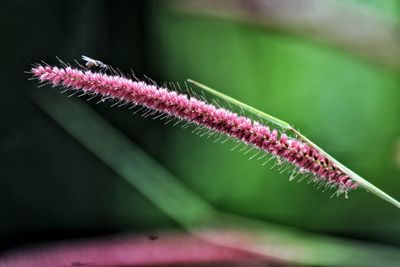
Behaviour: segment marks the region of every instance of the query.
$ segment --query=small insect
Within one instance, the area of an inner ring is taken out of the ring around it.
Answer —
[[[86,61],[85,67],[86,66],[89,70],[90,69],[95,67],[104,69],[108,69],[108,65],[107,65],[102,62],[98,60],[93,59],[86,56],[82,55],[82,60]]]

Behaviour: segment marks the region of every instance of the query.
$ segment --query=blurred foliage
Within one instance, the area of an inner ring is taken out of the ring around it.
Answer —
[[[158,11],[154,31],[158,32],[162,48],[161,61],[168,73],[168,80],[183,80],[188,77],[197,79],[210,86],[293,124],[314,141],[351,168],[396,197],[398,193],[400,169],[395,166],[393,153],[400,126],[398,121],[400,92],[398,74],[361,61],[342,51],[282,33],[264,30],[226,20],[215,20],[198,17],[185,16],[172,12]],[[400,235],[398,228],[400,217],[392,214],[397,211],[391,206],[360,190],[350,193],[350,199],[337,198],[331,199],[329,193],[324,194],[305,183],[288,183],[288,175],[280,175],[277,171],[261,166],[260,162],[247,160],[251,155],[244,156],[237,152],[231,152],[229,147],[220,146],[204,138],[194,138],[190,132],[174,128],[174,134],[170,136],[167,161],[169,165],[197,192],[219,208],[233,212],[313,230],[338,233],[370,239],[389,239],[393,242],[398,242]]]
[[[232,21],[182,15],[158,3],[137,1],[4,1],[0,12],[6,42],[2,43],[4,56],[1,66],[3,103],[0,107],[1,122],[0,165],[2,173],[0,180],[0,245],[7,248],[14,244],[127,231],[149,231],[178,225],[138,191],[130,186],[30,102],[28,95],[43,89],[55,94],[48,88],[33,89],[36,85],[28,82],[22,71],[28,69],[30,63],[43,59],[52,63],[56,54],[67,62],[86,54],[127,71],[131,68],[140,75],[145,74],[155,80],[180,81],[193,78],[240,100],[294,124],[307,136],[346,165],[399,200],[400,168],[395,163],[395,148],[400,136],[399,121],[400,79],[397,73],[363,61],[338,49],[285,33],[251,26]],[[349,199],[333,198],[305,182],[289,182],[287,177],[255,160],[250,161],[238,151],[230,151],[234,144],[216,144],[177,127],[165,126],[159,120],[143,119],[124,109],[118,109],[90,102],[91,106],[201,197],[219,210],[312,231],[351,237],[400,246],[400,216],[395,208],[361,189],[351,193]],[[366,6],[396,19],[400,17],[398,1],[359,1],[351,3]],[[147,179],[138,170],[135,179]]]
[[[34,101],[53,119],[63,128],[101,161],[113,170],[130,185],[135,188],[163,212],[178,223],[188,233],[184,234],[188,239],[199,238],[209,244],[253,254],[269,263],[278,263],[286,266],[290,264],[312,266],[364,266],[397,266],[400,259],[399,249],[393,247],[343,239],[317,234],[312,234],[305,231],[218,211],[200,198],[165,169],[88,107],[78,101],[70,100],[46,92],[33,97]],[[157,242],[158,247],[152,246],[150,250],[145,248],[131,248],[135,250],[140,250],[142,254],[152,254],[151,250],[155,250],[164,255],[166,250],[172,249]],[[170,241],[166,243],[176,246],[174,252],[184,252],[187,248],[183,241]],[[40,259],[46,259],[54,264],[55,258],[51,259],[51,253],[47,252],[36,257]],[[159,228],[162,233],[156,236],[164,241],[171,234]],[[207,253],[197,245],[198,249],[197,256],[207,257]],[[169,257],[173,258],[175,254],[166,253],[165,260]],[[118,252],[124,251],[123,245]],[[32,253],[26,252],[25,256]],[[92,246],[91,251],[96,248]]]

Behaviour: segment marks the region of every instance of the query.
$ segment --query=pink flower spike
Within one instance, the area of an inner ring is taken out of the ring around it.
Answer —
[[[69,67],[57,67],[38,65],[31,69],[32,75],[37,78],[40,83],[49,82],[53,85],[90,94],[143,106],[151,110],[167,114],[171,116],[206,128],[212,131],[220,133],[243,142],[269,154],[279,159],[280,162],[286,162],[297,167],[300,173],[306,172],[315,176],[315,181],[325,181],[328,187],[337,187],[339,193],[357,188],[357,184],[334,164],[309,144],[288,135],[277,129],[270,129],[267,125],[231,111],[192,97],[157,86],[115,75],[109,75],[102,72],[96,72]]]

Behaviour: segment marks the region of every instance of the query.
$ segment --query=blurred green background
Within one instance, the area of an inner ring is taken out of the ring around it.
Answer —
[[[48,94],[57,95],[58,91],[48,87],[38,88],[23,71],[29,69],[31,63],[43,60],[49,63],[56,63],[55,55],[70,63],[84,54],[120,68],[124,73],[133,69],[139,78],[145,75],[157,81],[182,81],[192,78],[257,108],[295,125],[304,134],[348,167],[396,198],[400,199],[400,77],[399,2],[395,0],[323,1],[304,1],[304,6],[291,6],[293,1],[284,1],[277,7],[259,4],[278,1],[203,1],[200,6],[191,6],[180,2],[130,1],[20,1],[1,2],[2,41],[1,86],[2,93],[0,139],[0,243],[2,250],[30,243],[124,232],[150,232],[180,226],[140,191],[130,185],[48,116],[31,99],[32,95]],[[123,108],[111,108],[107,105],[81,99],[83,105],[88,105],[197,195],[219,210],[307,231],[400,247],[400,215],[397,209],[362,189],[351,192],[350,199],[332,197],[305,182],[289,182],[289,177],[255,160],[248,160],[249,156],[231,149],[233,144],[216,144],[179,127],[165,126],[163,122],[141,117]],[[376,27],[362,28],[362,21],[368,21]],[[77,101],[62,94],[60,101]],[[285,21],[295,10],[299,17]],[[135,179],[148,179],[137,171]],[[281,20],[267,19],[282,14]],[[338,27],[330,27],[336,21]]]

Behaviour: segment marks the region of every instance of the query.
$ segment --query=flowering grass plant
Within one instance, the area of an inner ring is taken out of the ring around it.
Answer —
[[[162,120],[167,119],[167,123],[176,118],[176,125],[184,121],[184,128],[190,124],[194,124],[199,129],[205,129],[205,133],[223,135],[243,143],[256,150],[261,159],[269,155],[281,165],[282,172],[288,171],[292,180],[298,175],[327,189],[335,189],[335,195],[344,193],[347,198],[347,192],[361,186],[396,206],[400,207],[397,201],[344,166],[304,136],[289,124],[192,80],[187,80],[192,84],[213,95],[241,109],[239,113],[211,102],[196,94],[190,95],[153,84],[140,81],[136,78],[127,77],[102,62],[85,57],[86,66],[72,67],[62,62],[61,67],[44,64],[35,65],[30,71],[35,79],[42,83],[63,88],[67,91],[71,90],[80,96],[88,95],[92,97],[101,96],[100,102],[108,100],[114,100],[115,104],[133,107],[138,107],[137,111],[144,110],[143,116],[154,116]],[[246,112],[252,115],[247,117]]]

